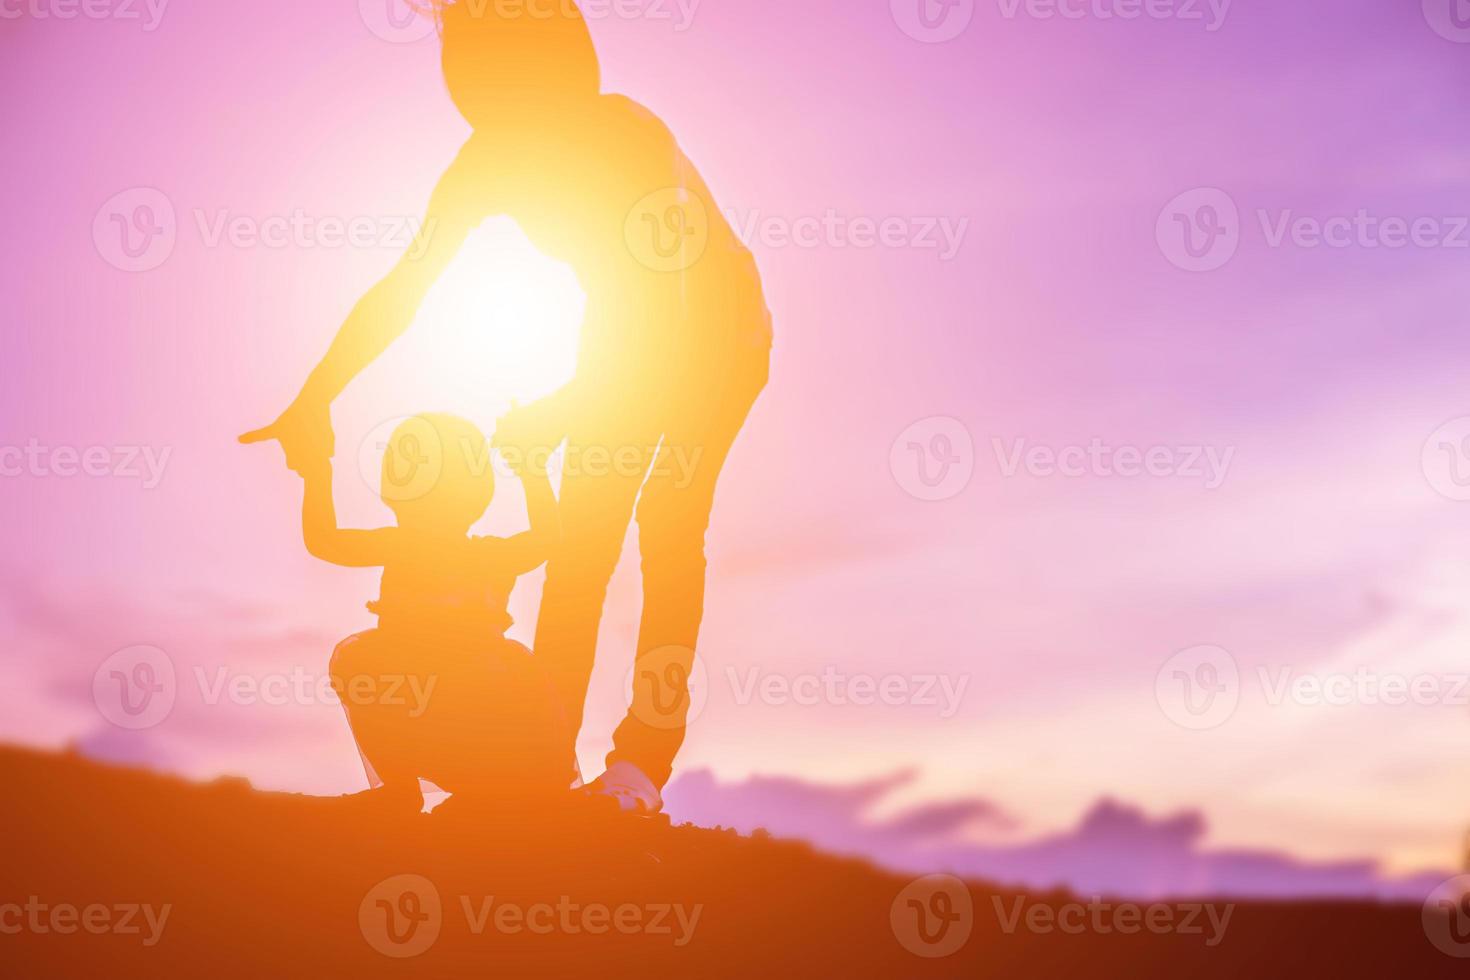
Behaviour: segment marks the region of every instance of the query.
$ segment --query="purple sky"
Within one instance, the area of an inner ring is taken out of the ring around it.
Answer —
[[[683,763],[738,788],[753,776],[848,787],[912,769],[862,820],[980,794],[1008,818],[951,828],[957,847],[1024,846],[1072,833],[1105,797],[1153,814],[1202,813],[1201,849],[1287,852],[1306,862],[1375,861],[1390,876],[1454,866],[1470,816],[1470,618],[1470,511],[1459,478],[1470,417],[1470,229],[1470,55],[1443,8],[1362,0],[1239,1],[1202,19],[1099,17],[1128,3],[1067,4],[1080,19],[1036,17],[1045,5],[979,2],[965,31],[943,44],[908,37],[884,0],[702,0],[683,29],[671,2],[593,23],[608,82],[665,117],[759,257],[777,324],[775,375],[729,465],[712,530],[704,705]],[[337,708],[293,695],[285,705],[208,701],[216,679],[320,675],[335,639],[367,626],[374,577],[313,564],[297,540],[297,485],[271,450],[235,447],[233,437],[282,408],[356,297],[393,262],[395,223],[420,214],[432,184],[467,133],[436,77],[436,41],[386,42],[377,2],[164,5],[157,23],[37,15],[0,20],[7,236],[0,445],[39,448],[46,464],[0,480],[11,526],[0,597],[14,677],[0,698],[0,737],[44,746],[82,740],[102,754],[320,793],[356,789],[362,776]],[[352,521],[383,521],[355,449],[384,418],[447,405],[489,422],[510,397],[516,346],[493,347],[496,367],[445,352],[464,342],[442,312],[376,366],[338,404],[340,508]],[[93,672],[116,651],[142,644],[164,651],[180,689],[170,717],[139,734],[114,731],[94,704]],[[619,714],[639,595],[632,561],[616,578],[582,750],[596,761]],[[109,236],[115,194],[155,188],[175,211],[175,247],[155,269],[125,272]],[[368,219],[379,234],[356,248],[298,234],[284,248],[210,241],[221,218],[256,227],[299,212],[314,221]],[[512,228],[493,226],[469,257],[508,255],[556,283]],[[1183,678],[1209,683],[1224,673],[1228,719],[1190,714]],[[1213,202],[1226,234],[1191,272],[1177,215],[1200,233]],[[942,433],[956,474],[930,493],[915,466]],[[65,450],[107,449],[106,477],[64,477]],[[514,601],[521,636],[530,631],[539,583],[529,579]],[[520,502],[506,492],[486,527],[515,528]],[[863,225],[887,222],[891,243],[857,248]],[[1315,242],[1312,221],[1346,235],[1340,248]],[[1117,473],[1152,450],[1156,476]],[[816,227],[815,248],[790,243],[791,230]],[[1400,680],[1422,703],[1389,704]],[[1047,453],[1081,469],[1053,473]]]

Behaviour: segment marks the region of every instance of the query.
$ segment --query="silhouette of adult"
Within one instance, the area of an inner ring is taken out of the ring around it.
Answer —
[[[330,441],[329,406],[350,381],[408,327],[427,291],[475,228],[491,215],[509,215],[542,251],[573,266],[588,300],[574,380],[563,391],[503,418],[495,443],[525,451],[568,443],[560,500],[564,543],[550,560],[534,644],[565,702],[573,738],[580,727],[607,587],[636,507],[643,578],[643,600],[631,710],[616,731],[606,773],[591,786],[629,810],[656,811],[684,735],[689,705],[688,683],[703,612],[706,567],[704,543],[719,475],[739,431],[768,377],[772,327],[753,258],[726,223],[703,181],[661,120],[628,97],[602,93],[599,62],[583,16],[571,0],[516,3],[463,2],[441,7],[442,65],[450,96],[474,131],[440,181],[429,204],[422,240],[361,299],[292,405],[272,425],[241,437],[248,442],[279,439],[294,469]]]

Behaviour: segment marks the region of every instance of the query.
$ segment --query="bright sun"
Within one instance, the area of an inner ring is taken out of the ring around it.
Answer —
[[[381,504],[376,501],[383,448],[389,434],[403,417],[423,412],[447,411],[475,422],[488,435],[514,400],[526,405],[557,390],[572,379],[586,299],[571,268],[542,254],[511,219],[492,219],[473,232],[423,302],[414,324],[349,389],[334,415],[341,446],[356,454],[362,481],[352,481],[342,500],[348,520],[381,520]]]
[[[512,399],[526,404],[555,391],[572,379],[586,299],[571,268],[540,253],[511,219],[492,219],[473,232],[424,301],[410,334],[419,376],[432,379],[439,406],[452,410],[473,405],[475,416],[489,407],[502,411]]]

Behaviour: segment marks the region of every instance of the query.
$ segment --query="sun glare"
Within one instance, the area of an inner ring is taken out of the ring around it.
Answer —
[[[572,379],[585,299],[572,268],[541,254],[513,221],[494,218],[475,230],[425,299],[411,334],[434,354],[435,363],[424,367],[448,387],[470,386],[467,394],[481,405],[507,406],[512,399],[526,404],[551,393]]]
[[[586,299],[572,268],[541,253],[512,220],[492,218],[473,232],[425,298],[414,323],[341,399],[334,416],[341,446],[355,453],[362,480],[345,484],[340,504],[348,521],[380,520],[379,484],[381,461],[387,437],[404,417],[423,412],[448,412],[471,420],[488,435],[513,401],[526,405],[551,394],[572,380]]]

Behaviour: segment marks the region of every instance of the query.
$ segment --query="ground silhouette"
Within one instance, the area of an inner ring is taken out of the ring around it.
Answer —
[[[166,924],[150,948],[144,916],[139,934],[62,935],[30,929],[0,936],[0,977],[73,976],[152,977],[205,973],[213,977],[308,976],[691,976],[1056,977],[1463,976],[1464,964],[1436,950],[1425,937],[1419,906],[1354,903],[1238,905],[1219,944],[1207,947],[1205,935],[1062,934],[1003,928],[998,910],[1075,902],[1068,894],[1023,895],[972,882],[973,932],[960,950],[942,960],[918,957],[897,938],[889,912],[910,881],[859,861],[831,858],[802,844],[601,813],[530,814],[493,821],[448,803],[435,814],[386,818],[353,801],[257,792],[241,779],[201,784],[60,754],[0,748],[0,775],[8,785],[0,904],[170,908]],[[431,901],[381,886],[407,874],[432,883],[439,905],[435,923]],[[383,944],[387,929],[402,938],[422,927],[404,947]],[[623,931],[609,926],[620,909],[631,909]],[[427,942],[417,957],[395,958],[377,950],[412,951]]]

